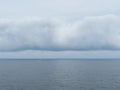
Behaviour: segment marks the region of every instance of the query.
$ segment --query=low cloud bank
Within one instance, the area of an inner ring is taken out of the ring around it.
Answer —
[[[13,20],[9,19],[0,19],[0,51],[12,51],[31,50],[47,50],[54,51],[73,50],[119,50],[120,48],[120,16],[111,15],[107,15],[105,16],[101,16],[89,17],[85,18],[82,20],[78,20],[75,22],[73,22],[71,23],[56,19],[48,19],[38,18],[20,19]]]

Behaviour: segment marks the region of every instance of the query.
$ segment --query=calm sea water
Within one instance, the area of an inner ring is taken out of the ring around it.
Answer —
[[[1,60],[0,63],[0,90],[120,90],[120,61],[118,60],[74,60],[30,60],[6,60],[8,61]]]

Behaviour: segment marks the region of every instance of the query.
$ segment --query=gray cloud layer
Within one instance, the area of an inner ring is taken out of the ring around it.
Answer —
[[[65,50],[119,50],[120,48],[120,18],[119,16],[109,15],[105,15],[107,16],[103,16],[89,17],[82,20],[79,20],[75,22],[69,23],[56,19],[48,19],[34,18],[14,20],[6,19],[0,19],[0,51],[10,51],[29,50],[49,50],[53,51],[58,50],[58,51]]]

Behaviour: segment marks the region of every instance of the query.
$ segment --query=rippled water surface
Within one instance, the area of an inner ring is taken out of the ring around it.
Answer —
[[[9,60],[6,61],[2,60],[0,62],[0,90],[120,90],[120,61],[118,60],[74,60]]]

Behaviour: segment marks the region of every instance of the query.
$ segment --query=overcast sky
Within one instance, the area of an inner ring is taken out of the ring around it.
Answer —
[[[10,18],[14,19],[16,18],[35,17],[47,17],[51,18],[53,17],[70,19],[71,20],[76,20],[91,16],[95,16],[110,15],[115,15],[119,16],[120,15],[119,10],[120,12],[120,0],[0,0],[0,9],[1,15],[0,13],[0,18]],[[118,51],[80,51],[63,51],[59,52],[47,51],[23,51],[19,52],[0,52],[0,57],[2,58],[17,57],[17,58],[21,57],[25,58],[24,57],[30,58],[35,57],[39,58],[44,57],[81,57],[79,58],[88,57],[120,57],[119,54],[120,52]]]
[[[33,16],[37,16],[42,17],[40,16],[48,17],[52,17],[57,16],[55,17],[60,17],[64,16],[72,18],[83,16],[95,15],[112,14],[117,14],[119,13],[120,5],[120,0],[0,0],[0,10],[1,14],[0,17],[13,17],[11,18],[18,17],[22,17]]]

